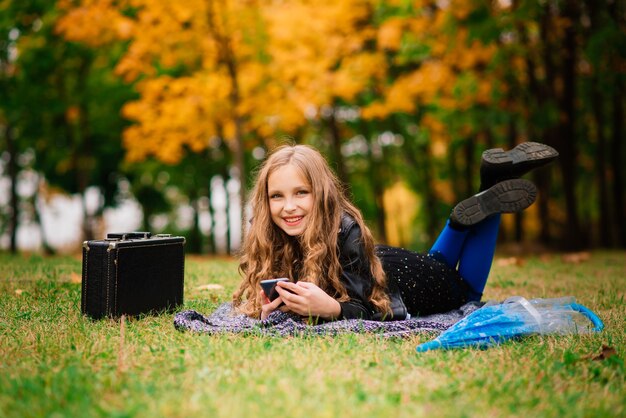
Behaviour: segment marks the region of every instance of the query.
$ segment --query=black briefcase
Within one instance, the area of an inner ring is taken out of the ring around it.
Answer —
[[[183,303],[184,277],[184,237],[161,234],[153,236],[148,232],[134,232],[130,233],[111,233],[103,240],[92,240],[83,242],[82,288],[81,307],[82,313],[94,319],[105,317],[118,317],[122,315],[137,315],[147,313],[156,313],[174,309]]]

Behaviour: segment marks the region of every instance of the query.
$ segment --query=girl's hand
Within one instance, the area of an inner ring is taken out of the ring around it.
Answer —
[[[267,318],[271,312],[272,312],[277,309],[281,305],[282,299],[283,298],[279,297],[271,301],[269,299],[262,290],[261,292],[262,292],[264,300],[264,304],[262,305],[261,318],[262,320]]]
[[[315,284],[307,282],[299,282],[295,283],[289,282],[279,282],[276,287],[280,297],[285,304],[288,310],[302,316],[311,317],[320,317],[324,319],[335,319],[339,317],[341,313],[341,308],[338,302]]]

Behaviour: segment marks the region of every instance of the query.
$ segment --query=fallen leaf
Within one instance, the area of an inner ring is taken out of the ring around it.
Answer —
[[[207,284],[203,285],[196,287],[196,290],[222,290],[224,287],[222,285],[216,284]]]
[[[539,256],[539,259],[543,262],[551,262],[553,258],[554,257],[550,254],[543,254]]]
[[[583,262],[588,261],[592,255],[588,252],[574,252],[576,253],[571,253],[563,254],[561,258],[564,263],[579,264]]]
[[[582,357],[580,358],[586,360],[601,361],[617,355],[617,354],[616,350],[612,347],[603,344],[601,350],[600,354],[594,355],[596,354],[589,354]]]
[[[502,258],[497,260],[496,264],[499,266],[523,266],[525,262],[522,258],[518,257],[509,257],[507,258]]]
[[[71,272],[70,278],[70,282],[73,283],[82,283],[82,275],[75,272]]]
[[[616,350],[612,347],[603,344],[602,348],[601,353],[593,358],[593,360],[598,361],[604,360],[617,355]]]

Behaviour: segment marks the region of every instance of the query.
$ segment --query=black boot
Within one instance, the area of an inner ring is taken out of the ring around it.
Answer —
[[[512,213],[521,211],[527,208],[535,201],[537,194],[537,190],[534,184],[528,180],[520,179],[513,179],[500,182],[490,188],[462,201],[455,206],[450,216],[450,225],[456,229],[462,229],[476,224],[490,216],[499,213]]]
[[[489,149],[483,152],[480,171],[481,182],[480,191],[486,190],[499,182],[504,180],[518,178],[525,174],[531,170],[547,164],[551,162],[557,158],[559,154],[555,149],[547,145],[535,142],[526,142],[518,145],[510,151],[505,151],[500,148]]]

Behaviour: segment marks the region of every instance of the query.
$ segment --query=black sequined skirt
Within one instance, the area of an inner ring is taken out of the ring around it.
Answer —
[[[437,313],[447,312],[460,307],[468,301],[469,287],[456,270],[437,260],[427,255],[400,248],[378,245],[375,252],[381,260],[388,282],[397,284],[408,311],[412,316],[422,316]]]

